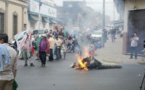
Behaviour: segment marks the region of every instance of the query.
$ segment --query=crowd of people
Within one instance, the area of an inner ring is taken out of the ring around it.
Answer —
[[[67,55],[67,53],[75,52],[77,53],[81,47],[80,44],[82,40],[83,42],[83,35],[74,36],[67,33],[67,31],[60,29],[62,30],[53,30],[55,31],[50,30],[50,31],[48,34],[38,35],[34,38],[33,39],[31,35],[27,35],[27,37],[22,48],[21,53],[21,59],[25,60],[24,61],[24,65],[25,67],[28,66],[28,62],[31,64],[29,65],[33,67],[35,66],[33,62],[35,61],[31,57],[36,55],[36,60],[40,60],[41,62],[41,66],[44,67],[46,66],[46,61],[57,61],[63,59],[65,60]],[[8,42],[9,38],[8,38],[7,34],[0,34],[0,90],[14,90],[11,88],[13,88],[15,80],[14,80],[16,76],[17,68],[16,69],[18,55],[17,50],[16,50],[8,44]],[[137,58],[137,49],[139,38],[137,35],[137,33],[134,33],[131,39],[131,52],[130,59],[132,59],[134,54],[136,60]],[[88,62],[90,63],[88,67],[88,68],[92,68],[91,69],[101,64],[97,62]],[[93,52],[92,56],[90,57],[92,58],[96,49],[92,48],[91,52]],[[144,49],[143,54],[145,51]],[[87,41],[86,43],[88,43]],[[47,58],[48,56],[48,60]],[[93,59],[89,59],[91,60]],[[114,33],[113,34],[114,36]]]
[[[30,62],[30,66],[34,66],[33,61],[35,60],[30,59],[32,56],[36,54],[36,60],[40,60],[41,61],[41,65],[43,68],[46,64],[46,60],[48,56],[49,57],[48,61],[52,61],[56,60],[65,59],[66,57],[66,53],[73,52],[74,52],[75,44],[76,46],[75,39],[72,35],[69,35],[66,31],[60,30],[61,31],[57,30],[53,30],[55,31],[50,30],[50,32],[48,34],[38,35],[35,37],[37,38],[31,39],[29,35],[26,40],[23,48],[22,49],[22,54],[21,52],[22,57],[25,61],[25,62],[24,66],[28,66],[28,61]]]
[[[33,39],[31,35],[28,34],[25,40],[24,41],[23,47],[21,48],[21,52],[16,49],[15,48],[18,47],[17,41],[13,44],[17,47],[14,48],[14,47],[9,44],[9,40],[8,35],[3,33],[1,34],[0,35],[0,90],[16,90],[17,86],[15,79],[17,71],[17,60],[19,56],[19,52],[22,60],[24,60],[24,66],[27,67],[29,62],[31,67],[35,66],[33,62],[34,62],[33,58],[31,57],[36,55],[36,60],[40,60],[41,62],[41,66],[45,68],[47,56],[48,58],[49,56],[48,61],[51,61],[65,59],[67,51],[68,52],[74,52],[75,42],[75,41],[74,37],[61,30],[59,32],[58,30],[54,31],[50,30],[51,31],[47,34],[45,34],[38,36],[34,39]]]

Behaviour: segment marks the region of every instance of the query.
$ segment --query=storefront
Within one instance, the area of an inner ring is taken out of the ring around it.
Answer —
[[[46,29],[48,30],[53,29],[53,25],[58,22],[55,21],[56,17],[56,9],[54,7],[50,6],[45,3],[39,4],[41,3],[37,0],[30,0],[29,3],[29,9],[28,13],[29,15],[28,28],[32,30],[37,29]],[[40,12],[40,17],[39,15]]]

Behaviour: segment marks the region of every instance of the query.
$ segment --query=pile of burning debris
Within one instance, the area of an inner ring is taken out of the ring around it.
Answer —
[[[93,57],[89,56],[91,57],[88,57],[84,58],[78,57],[78,63],[73,63],[71,66],[71,68],[75,68],[77,70],[86,70],[86,71],[94,69],[104,69],[115,68],[119,68],[123,67],[119,65],[114,63],[109,63],[101,61],[98,60]]]

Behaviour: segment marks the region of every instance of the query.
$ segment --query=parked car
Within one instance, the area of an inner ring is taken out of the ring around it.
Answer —
[[[91,38],[94,40],[100,40],[101,39],[103,35],[103,31],[101,30],[97,30],[99,31],[95,31],[91,34]]]
[[[33,35],[38,35],[47,34],[49,32],[46,30],[40,29],[38,30],[33,30]]]
[[[36,38],[36,36],[40,36],[44,34],[48,34],[48,30],[40,29],[36,29],[38,30],[33,30],[33,32],[32,36],[33,34],[32,38]]]

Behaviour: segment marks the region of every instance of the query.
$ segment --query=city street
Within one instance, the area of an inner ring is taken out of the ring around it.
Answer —
[[[143,84],[143,89],[140,89],[141,84],[145,77],[145,8],[145,0],[0,0],[0,69],[0,90],[69,90],[145,90],[145,80]],[[14,78],[18,83],[18,89],[15,82],[13,83]],[[60,59],[62,55],[67,59]],[[27,61],[19,59],[30,59]],[[39,58],[40,60],[35,60]],[[45,63],[46,56],[47,58]],[[12,49],[13,47],[15,51]]]
[[[31,66],[25,67],[23,66],[25,61],[19,60],[18,66],[18,70],[17,77],[16,79],[19,85],[18,90],[139,90],[140,85],[143,77],[145,67],[144,65],[134,64],[122,64],[123,68],[121,69],[113,69],[97,70],[83,71],[77,70],[70,68],[70,65],[77,60],[75,57],[75,55],[71,53],[68,53],[67,58],[66,60],[55,61],[51,62],[47,61],[47,66],[45,67],[40,67],[40,62],[36,61],[35,63],[35,67],[29,67]]]

